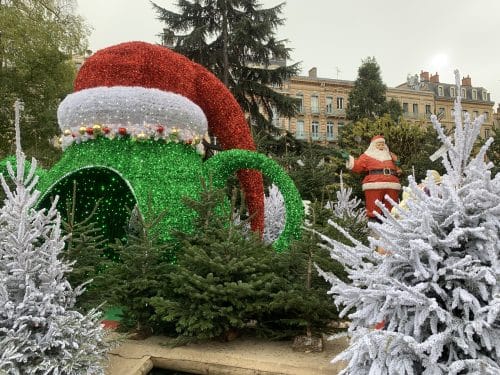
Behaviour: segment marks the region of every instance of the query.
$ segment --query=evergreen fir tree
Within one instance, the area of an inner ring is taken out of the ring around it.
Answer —
[[[495,164],[492,169],[492,176],[495,176],[500,170],[500,128],[497,128],[493,130],[493,143],[489,149],[488,148],[487,157]]]
[[[17,168],[15,173],[9,162],[7,166],[8,172],[15,185],[15,191],[10,190],[2,174],[0,180],[7,196],[4,205],[0,211],[0,370],[10,374],[104,374],[103,365],[107,348],[104,338],[104,332],[99,322],[99,313],[92,309],[86,316],[73,309],[76,297],[81,293],[81,287],[73,289],[64,276],[71,271],[71,265],[57,258],[64,247],[64,239],[61,234],[60,217],[55,207],[55,203],[47,210],[36,211],[34,207],[40,193],[35,189],[38,178],[35,174],[36,160],[32,160],[32,166],[26,175],[24,167],[25,157],[20,148],[19,125],[17,116],[16,123]]]
[[[369,57],[364,60],[358,70],[358,76],[354,83],[354,87],[349,94],[348,105],[346,111],[347,119],[355,122],[365,118],[372,120],[388,112],[393,119],[397,119],[402,113],[400,105],[394,100],[387,102],[386,97],[387,86],[383,83],[380,73],[380,68],[374,57]]]
[[[157,229],[157,225],[163,218],[166,212],[146,221],[140,213],[134,217],[136,221],[133,231],[128,231],[126,240],[116,239],[115,243],[110,245],[120,260],[111,264],[104,272],[105,280],[97,285],[97,290],[104,294],[109,305],[120,307],[122,318],[120,322],[120,330],[135,330],[137,334],[146,336],[156,333],[164,333],[170,331],[170,326],[157,317],[151,303],[151,299],[169,289],[168,276],[172,269],[172,261],[171,244],[166,243],[161,240],[161,234]]]
[[[86,289],[82,295],[77,300],[76,306],[85,310],[91,308],[104,302],[99,286],[104,280],[107,277],[103,271],[110,265],[110,260],[104,257],[104,250],[106,241],[101,233],[94,220],[96,212],[99,202],[97,202],[89,216],[83,220],[79,222],[75,220],[76,186],[75,180],[73,191],[72,199],[67,202],[67,210],[68,216],[67,220],[62,220],[62,227],[63,231],[66,235],[66,245],[62,255],[63,259],[73,264],[71,272],[67,275],[67,279],[74,288],[86,282]]]
[[[315,201],[326,201],[331,193],[331,188],[335,181],[335,176],[336,172],[341,166],[345,164],[341,159],[331,159],[332,151],[331,149],[310,144],[299,156],[290,159],[288,166],[288,172],[290,176],[295,183],[303,200]]]
[[[287,66],[286,61],[289,56],[290,49],[285,46],[286,41],[275,39],[275,29],[285,21],[279,16],[285,3],[265,9],[255,0],[234,1],[230,0],[216,1],[202,0],[204,1],[177,1],[178,13],[165,9],[153,3],[159,19],[167,25],[162,32],[163,44],[186,56],[192,60],[204,66],[217,76],[231,91],[244,111],[250,114],[253,122],[260,128],[273,129],[272,120],[278,113],[282,116],[293,116],[296,112],[296,101],[292,98],[273,90],[271,86],[281,86],[285,80],[299,72],[298,64]],[[276,61],[283,61],[283,64],[276,65]]]
[[[272,295],[281,289],[283,279],[275,274],[277,255],[270,245],[265,244],[253,234],[245,234],[227,218],[231,210],[225,211],[220,205],[226,195],[224,191],[207,188],[202,193],[199,200],[189,200],[185,203],[198,213],[194,233],[176,233],[175,237],[180,244],[175,266],[166,281],[169,289],[165,295],[153,298],[151,302],[156,311],[166,322],[174,322],[180,341],[200,340],[215,338],[229,340],[268,310]]]
[[[328,251],[318,246],[318,238],[316,234],[304,229],[300,240],[293,242],[287,251],[279,255],[275,270],[285,281],[279,291],[273,295],[269,307],[269,312],[261,317],[258,323],[259,327],[259,333],[268,337],[281,339],[304,335],[308,337],[317,336],[321,337],[322,333],[332,332],[331,322],[338,318],[338,313],[332,300],[327,295],[329,284],[314,270],[314,264],[320,264],[323,268],[331,270],[336,269],[340,275],[342,266],[328,257]]]
[[[332,283],[331,293],[339,306],[344,306],[340,316],[347,316],[352,320],[349,331],[352,336],[349,348],[334,359],[348,361],[344,374],[452,374],[500,374],[500,368],[500,210],[500,177],[492,178],[490,170],[492,165],[483,161],[491,140],[487,141],[474,158],[471,153],[480,131],[482,116],[473,122],[467,113],[462,123],[460,96],[455,101],[455,127],[453,137],[447,136],[434,115],[432,120],[441,141],[449,149],[442,161],[446,171],[439,186],[431,182],[427,185],[429,195],[417,188],[416,183],[410,177],[412,194],[415,198],[408,202],[408,210],[401,210],[399,219],[394,219],[386,209],[380,219],[383,223],[370,225],[379,238],[371,238],[369,247],[351,238],[355,246],[351,247],[323,236],[332,257],[345,265],[351,283],[346,283],[334,275],[320,271],[323,276]],[[373,250],[378,246],[385,249],[385,256]],[[456,71],[456,81],[459,93],[460,77]]]

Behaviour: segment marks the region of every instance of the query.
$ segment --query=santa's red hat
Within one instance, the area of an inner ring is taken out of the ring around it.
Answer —
[[[89,136],[81,130],[90,129],[97,124],[109,133],[151,136],[161,136],[175,131],[179,138],[188,140],[194,137],[202,137],[208,131],[213,136],[217,137],[218,143],[224,149],[240,149],[255,150],[255,146],[244,114],[236,100],[223,83],[204,67],[165,47],[142,42],[128,42],[100,50],[86,60],[79,71],[74,86],[75,92],[66,97],[59,107],[58,112],[59,125],[65,134],[74,137]],[[239,178],[246,197],[246,201],[250,214],[253,215],[252,229],[262,231],[264,225],[263,208],[263,190],[262,177],[259,172],[246,170],[238,172]]]
[[[376,142],[379,141],[379,142],[381,141],[385,142],[385,139],[383,135],[376,135],[372,137],[370,143]]]

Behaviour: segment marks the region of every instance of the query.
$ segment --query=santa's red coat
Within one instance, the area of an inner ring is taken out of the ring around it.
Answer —
[[[362,181],[362,190],[389,189],[400,190],[401,188],[400,181],[397,175],[389,174],[369,174],[370,171],[375,170],[382,170],[385,168],[387,170],[397,171],[398,169],[393,160],[389,160],[381,161],[369,156],[364,152],[359,158],[355,159],[351,157],[347,164],[347,168],[356,173],[367,173],[367,174]]]

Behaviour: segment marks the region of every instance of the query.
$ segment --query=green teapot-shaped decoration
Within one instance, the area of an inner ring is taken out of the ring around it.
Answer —
[[[65,203],[76,192],[75,211],[80,218],[88,217],[98,200],[97,221],[109,239],[121,237],[130,217],[130,209],[136,206],[142,215],[166,213],[160,227],[166,241],[172,229],[191,230],[194,213],[184,205],[183,197],[199,198],[202,188],[202,180],[211,181],[216,188],[224,186],[229,176],[237,172],[252,219],[252,230],[263,230],[263,188],[261,172],[277,185],[284,197],[286,218],[284,230],[273,245],[277,251],[285,250],[292,238],[298,237],[303,219],[303,205],[299,194],[291,179],[277,163],[262,154],[257,153],[244,115],[235,99],[221,82],[203,67],[164,47],[141,42],[129,42],[98,51],[83,64],[75,82],[75,92],[69,95],[61,102],[58,112],[59,125],[62,131],[61,144],[64,150],[62,158],[49,171],[41,173],[38,187],[42,194],[38,206],[47,206],[54,195],[61,196],[57,207],[65,214]],[[207,138],[207,133],[217,137],[223,150],[204,161],[202,140]]]

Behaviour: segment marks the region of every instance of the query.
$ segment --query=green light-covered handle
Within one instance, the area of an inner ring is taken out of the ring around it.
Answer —
[[[272,181],[279,189],[284,199],[286,215],[285,227],[277,240],[273,243],[273,247],[280,252],[286,249],[292,239],[300,237],[300,231],[304,216],[304,210],[302,200],[296,186],[279,164],[262,154],[246,150],[233,149],[218,153],[206,161],[205,165],[207,172],[211,175],[213,183],[215,187],[223,187],[226,183],[229,176],[242,169],[255,169],[260,171]]]

